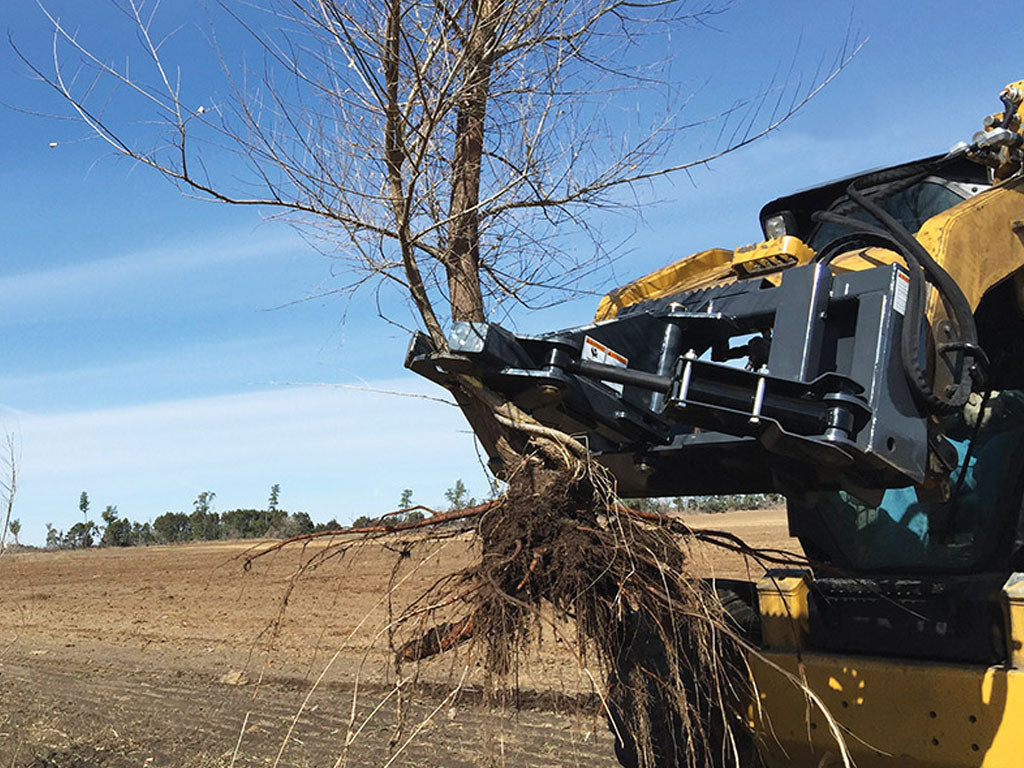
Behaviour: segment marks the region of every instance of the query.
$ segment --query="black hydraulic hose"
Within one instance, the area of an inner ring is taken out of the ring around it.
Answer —
[[[815,259],[818,263],[829,264],[837,257],[854,250],[872,247],[878,247],[891,250],[896,249],[902,256],[902,251],[892,237],[877,228],[872,227],[857,219],[829,212],[819,212],[812,215],[815,221],[833,223],[852,228],[857,227],[856,231],[838,237],[828,242],[826,246],[818,253]]]
[[[962,298],[962,293],[950,276],[935,263],[923,247],[911,248],[893,232],[880,229],[858,219],[829,212],[819,212],[814,215],[815,220],[838,224],[856,230],[830,242],[818,255],[817,260],[827,264],[843,253],[862,247],[882,247],[899,253],[907,264],[910,286],[901,342],[901,353],[904,371],[917,394],[933,412],[943,414],[953,412],[962,407],[971,391],[971,382],[967,379],[964,393],[965,376],[958,384],[957,391],[948,397],[941,397],[934,392],[920,361],[921,324],[923,320],[927,286],[925,276],[929,272],[921,262],[918,251],[923,252],[936,269],[944,273]],[[941,351],[958,350],[967,355],[980,351],[976,344],[976,331],[974,337],[943,345]],[[893,224],[902,230],[901,225],[882,211],[891,222],[886,222],[871,209],[865,209],[883,224]],[[851,202],[863,197],[856,189],[849,189]],[[973,317],[967,304],[970,329],[974,330]],[[879,207],[868,201],[874,209]]]
[[[944,157],[937,157],[894,168],[883,169],[858,177],[855,182],[865,187],[875,188],[883,185],[894,184],[899,184],[901,188],[911,185],[934,173],[943,165]],[[883,193],[888,194],[895,190],[885,189]]]
[[[934,394],[920,366],[920,329],[926,288],[922,271],[914,256],[910,253],[888,233],[854,218],[827,212],[820,212],[813,215],[816,220],[833,223],[856,230],[852,233],[838,238],[827,245],[818,256],[818,260],[827,264],[840,255],[854,249],[869,246],[882,247],[900,254],[906,263],[910,280],[907,305],[901,338],[901,355],[904,372],[920,398],[933,410],[943,410],[943,405]]]
[[[895,195],[919,183],[937,171],[940,163],[933,161],[919,163],[906,168],[882,170],[860,178],[855,182],[865,188],[870,188],[874,196],[887,197]],[[829,208],[831,212],[843,215],[855,208],[861,207],[857,202],[851,199],[848,194],[845,194]]]
[[[928,279],[938,290],[943,299],[949,303],[960,326],[960,332],[966,334],[963,341],[976,342],[977,338],[973,320],[973,313],[968,301],[959,286],[949,273],[933,259],[931,255],[909,231],[894,217],[877,204],[861,193],[851,184],[847,191],[848,195],[881,222],[894,238],[906,248],[925,271]]]
[[[924,273],[927,281],[934,285],[955,321],[959,339],[951,339],[963,357],[973,361],[970,365],[964,364],[952,392],[940,396],[933,391],[917,356],[912,357],[913,378],[921,395],[941,413],[950,413],[963,407],[974,387],[974,376],[982,359],[972,308],[960,287],[952,277],[898,220],[858,190],[854,183],[847,188],[847,195],[880,222],[903,248],[904,256],[908,255]],[[911,291],[910,299],[915,302],[914,313],[908,308],[907,316],[911,321],[911,327],[904,326],[904,339],[910,349],[919,350],[919,331],[924,312],[924,290]],[[941,343],[936,341],[936,351],[940,356],[946,351]]]

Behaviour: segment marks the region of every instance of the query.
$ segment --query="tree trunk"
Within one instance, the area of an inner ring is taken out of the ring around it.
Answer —
[[[452,173],[449,232],[447,253],[445,258],[453,320],[484,321],[484,308],[479,276],[480,245],[479,216],[478,210],[485,116],[490,87],[495,32],[498,22],[500,0],[473,0],[473,22],[466,43],[466,71],[462,102],[458,106]]]

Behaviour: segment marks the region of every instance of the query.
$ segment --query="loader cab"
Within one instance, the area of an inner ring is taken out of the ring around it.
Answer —
[[[857,572],[973,572],[1007,568],[1019,547],[1017,543],[1024,458],[1024,370],[1004,351],[1007,345],[1020,347],[1014,325],[1024,332],[1019,303],[1009,280],[992,288],[977,308],[976,316],[983,348],[1000,350],[991,393],[985,397],[975,394],[963,412],[946,418],[940,427],[956,449],[959,465],[951,475],[952,494],[945,500],[928,499],[913,487],[888,489],[878,505],[872,505],[845,491],[813,489],[791,496],[791,526],[810,554],[819,560]],[[916,233],[927,220],[990,188],[986,169],[965,159],[942,163],[925,176],[919,169],[942,159],[935,157],[843,179],[776,200],[763,207],[760,217],[766,236],[795,235],[819,252],[847,231],[842,225],[815,220],[816,211],[831,211],[877,226],[873,216],[846,199],[845,190],[853,180],[909,231]]]
[[[919,170],[923,164],[940,161],[941,155],[896,166],[848,177],[777,199],[765,205],[760,212],[761,229],[767,239],[785,234],[795,235],[817,251],[843,233],[843,229],[834,224],[816,222],[813,217],[817,211],[831,211],[851,216],[870,224],[877,224],[872,217],[846,199],[845,191],[851,182],[870,180],[864,191],[878,199],[881,205],[910,231],[915,232],[929,218],[989,188],[987,169],[965,159],[954,160],[944,164],[934,174],[919,178]]]
[[[974,308],[980,345],[992,354],[985,391],[973,394],[963,410],[933,422],[957,451],[946,494],[915,486],[888,489],[876,505],[846,491],[809,487],[786,495],[790,529],[815,565],[809,593],[811,646],[824,651],[988,664],[1006,661],[1005,623],[999,597],[1010,574],[1024,568],[1024,356],[1023,268],[990,286]],[[865,189],[910,232],[917,232],[926,221],[990,188],[985,169],[967,161],[951,163],[933,175],[913,178],[914,163],[872,174],[878,183]],[[815,210],[832,210],[876,226],[871,215],[847,203],[843,193],[851,178],[771,202],[760,213],[767,236],[782,229],[801,238],[819,252],[846,232],[842,226],[813,219]],[[992,237],[990,231],[980,231],[978,238]]]
[[[1024,390],[994,390],[985,395],[974,395],[962,412],[946,418],[943,431],[957,450],[958,466],[951,474],[949,499],[931,499],[916,487],[889,489],[875,507],[844,491],[811,491],[791,497],[789,511],[791,528],[811,558],[852,573],[889,573],[914,574],[1006,572],[1019,569],[1022,544],[1022,498],[1024,490]]]

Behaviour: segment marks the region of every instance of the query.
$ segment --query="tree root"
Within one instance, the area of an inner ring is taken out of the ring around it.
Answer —
[[[464,646],[481,661],[488,675],[488,689],[500,699],[515,689],[519,666],[544,626],[560,634],[583,668],[595,665],[607,675],[606,689],[598,688],[623,753],[640,768],[676,765],[698,768],[736,762],[746,737],[740,715],[740,702],[749,685],[739,638],[712,589],[688,575],[687,542],[702,541],[764,561],[794,566],[806,562],[785,552],[756,550],[729,532],[693,530],[676,518],[633,510],[608,497],[599,468],[554,466],[547,451],[531,453],[510,477],[507,494],[493,501],[468,509],[432,515],[424,520],[323,532],[265,546],[247,555],[247,563],[294,542],[329,536],[338,537],[327,549],[351,546],[382,537],[413,534],[432,540],[472,530],[481,545],[481,556],[474,565],[442,579],[394,620],[398,633],[406,638],[393,650],[396,664],[415,663]],[[565,627],[575,628],[574,637],[564,637]],[[454,610],[462,616],[454,621],[447,616]]]

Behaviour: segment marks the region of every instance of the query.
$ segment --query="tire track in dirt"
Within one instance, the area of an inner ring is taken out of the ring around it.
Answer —
[[[20,713],[17,722],[0,732],[0,765],[39,768],[66,768],[78,754],[88,754],[87,766],[166,768],[228,765],[241,733],[243,742],[234,764],[240,768],[264,766],[273,760],[309,688],[301,680],[266,681],[260,686],[219,684],[213,675],[130,666],[122,653],[112,652],[106,665],[89,664],[92,654],[73,647],[10,650],[0,662],[0,711]],[[501,758],[513,766],[565,766],[586,764],[590,768],[613,768],[611,740],[589,702],[584,702],[589,714],[565,712],[576,700],[546,698],[552,706],[501,714],[487,708],[473,690],[451,704],[442,685],[421,686],[412,704],[405,702],[405,727],[395,738],[398,721],[394,708],[382,707],[365,726],[349,752],[349,766],[384,765],[392,751],[392,743],[404,743],[414,728],[433,712],[433,717],[393,765],[399,766],[442,765],[458,768],[479,765],[484,757]],[[353,689],[348,683],[330,683],[314,695],[296,724],[281,766],[287,768],[332,765],[344,746]],[[365,685],[356,707],[358,724],[388,692],[386,685]]]

